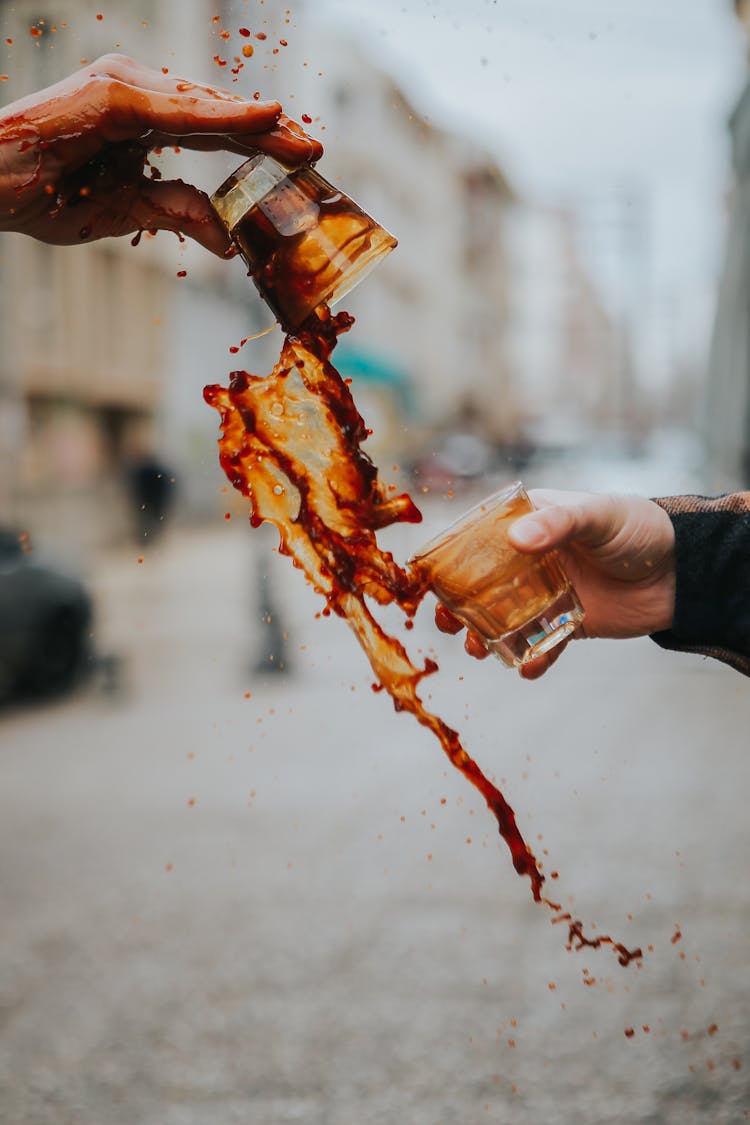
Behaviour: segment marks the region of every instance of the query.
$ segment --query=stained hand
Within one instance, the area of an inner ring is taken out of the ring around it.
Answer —
[[[167,229],[188,235],[219,255],[230,249],[228,237],[204,193],[180,180],[166,181],[145,175],[149,152],[164,146],[179,146],[197,150],[225,150],[248,156],[260,149],[291,166],[318,159],[323,147],[283,114],[279,103],[246,100],[228,92],[156,72],[122,55],[107,55],[48,89],[19,100],[0,111],[0,230],[18,231],[53,244],[72,244],[147,230]]]

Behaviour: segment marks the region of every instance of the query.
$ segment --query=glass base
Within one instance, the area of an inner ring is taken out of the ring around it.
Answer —
[[[569,588],[543,610],[515,629],[496,639],[485,641],[486,648],[504,662],[507,666],[516,668],[551,650],[572,634],[584,619],[584,612],[572,589]]]

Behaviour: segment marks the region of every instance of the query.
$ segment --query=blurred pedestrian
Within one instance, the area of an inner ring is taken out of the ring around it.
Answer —
[[[134,519],[134,530],[137,543],[142,546],[152,545],[162,534],[176,497],[176,481],[172,470],[161,460],[152,454],[145,453],[133,459],[127,470],[127,483]]]

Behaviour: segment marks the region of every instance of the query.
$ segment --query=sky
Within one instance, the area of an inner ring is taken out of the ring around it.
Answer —
[[[681,334],[684,350],[700,345],[710,316],[722,256],[726,195],[730,180],[727,120],[746,78],[745,39],[728,0],[502,0],[314,0],[315,17],[348,26],[403,86],[416,105],[436,123],[473,131],[492,149],[515,186],[531,200],[568,203],[578,216],[583,253],[614,303],[630,301],[618,251],[627,242],[627,267],[648,291],[651,308],[666,310]]]

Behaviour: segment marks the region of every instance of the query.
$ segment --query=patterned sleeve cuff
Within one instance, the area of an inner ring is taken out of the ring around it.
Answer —
[[[663,648],[701,654],[724,662],[746,675],[750,675],[750,491],[715,498],[684,496],[661,498],[655,500],[669,515],[675,531],[675,560],[676,582],[675,616],[671,630],[652,635],[654,641]]]

